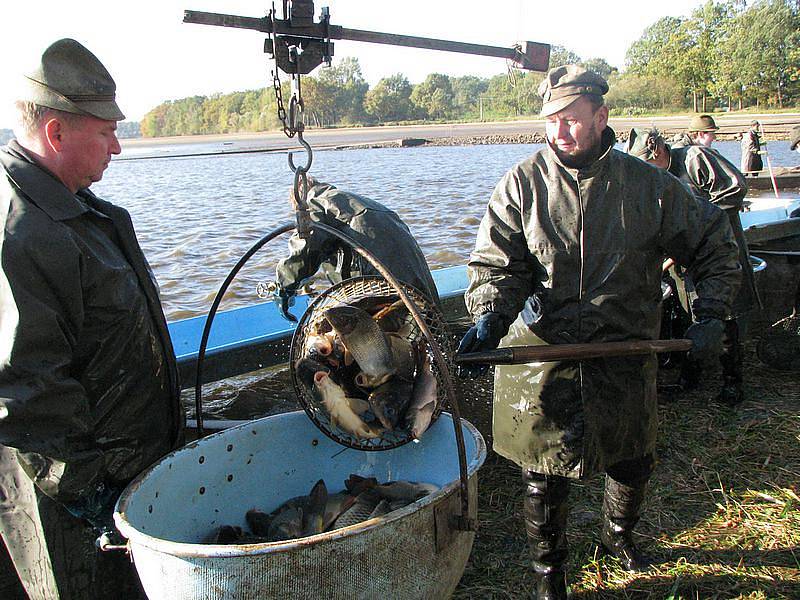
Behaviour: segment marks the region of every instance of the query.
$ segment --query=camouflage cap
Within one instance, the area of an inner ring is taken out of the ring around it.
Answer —
[[[97,57],[76,40],[65,38],[55,42],[46,49],[42,55],[39,64],[31,71],[25,74],[24,80],[25,84],[21,99],[43,106],[72,113],[87,115],[110,121],[120,121],[125,118],[115,101],[116,86],[112,77]]]
[[[540,114],[546,116],[559,112],[583,95],[591,95],[602,96],[608,92],[608,84],[603,78],[595,73],[577,65],[569,64],[551,69],[538,87],[538,92],[544,101]]]
[[[719,129],[714,120],[709,114],[702,114],[694,117],[689,121],[688,132],[711,132]]]
[[[661,142],[664,142],[664,138],[656,128],[633,128],[629,133],[628,139],[625,145],[625,152],[628,154],[644,160],[649,160],[655,157],[655,154]]]
[[[791,129],[789,134],[790,150],[795,151],[800,143],[800,126],[796,126]]]

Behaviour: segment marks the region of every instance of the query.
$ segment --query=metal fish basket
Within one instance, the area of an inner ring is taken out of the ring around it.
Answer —
[[[381,276],[363,276],[346,280],[326,290],[312,302],[299,321],[292,340],[289,363],[293,382],[297,396],[310,419],[327,435],[342,445],[363,450],[384,450],[396,447],[411,441],[408,429],[401,428],[383,433],[380,438],[362,439],[331,424],[328,412],[314,396],[311,390],[298,378],[295,365],[302,356],[309,333],[316,330],[319,323],[324,320],[323,311],[333,306],[355,302],[361,299],[390,302],[400,299],[395,288]],[[420,292],[408,285],[403,285],[404,291],[415,304],[440,350],[448,369],[452,369],[451,358],[453,354],[452,342],[443,317],[434,303]],[[409,325],[407,341],[421,346],[423,352],[429,353],[431,369],[437,378],[437,400],[432,422],[436,420],[442,409],[447,403],[447,385],[438,366],[431,356],[430,343],[413,323],[413,316],[407,312],[405,319]]]
[[[363,452],[346,448],[321,434],[302,410],[256,420],[212,435],[169,454],[134,480],[119,497],[114,517],[117,527],[127,539],[131,557],[150,600],[211,599],[369,599],[380,598],[424,599],[448,597],[458,583],[471,550],[475,532],[460,530],[456,523],[461,510],[460,482],[453,417],[444,412],[421,440],[382,452]],[[439,484],[440,490],[396,512],[349,527],[291,541],[240,545],[215,545],[201,543],[220,525],[246,526],[245,512],[252,508],[272,511],[290,497],[306,494],[316,480],[323,478],[331,489],[337,489],[351,473],[383,480],[407,480]],[[470,511],[476,510],[477,472],[487,453],[481,435],[469,422],[460,421],[465,443]]]

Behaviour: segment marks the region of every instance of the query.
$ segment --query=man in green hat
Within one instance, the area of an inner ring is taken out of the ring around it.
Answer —
[[[718,153],[701,146],[694,145],[672,149],[656,129],[635,128],[630,131],[626,147],[628,153],[667,171],[686,183],[698,198],[709,201],[724,210],[728,217],[739,251],[739,262],[741,269],[741,286],[732,306],[731,318],[725,321],[725,337],[720,360],[722,367],[723,381],[718,400],[730,406],[738,404],[744,399],[743,384],[743,343],[745,335],[747,318],[760,304],[746,241],[739,216],[747,190],[747,185],[741,172],[731,163]],[[692,389],[699,384],[702,366],[688,359],[682,365],[681,379],[685,389]],[[688,310],[688,300],[694,296],[693,274],[678,266],[675,274]]]
[[[744,173],[756,173],[763,170],[763,164],[761,146],[762,145],[759,131],[760,125],[757,120],[752,120],[748,130],[742,134],[741,145],[741,171]]]
[[[703,318],[688,331],[695,355],[715,354],[740,277],[735,244],[727,218],[717,207],[697,199],[675,178],[617,150],[603,97],[609,88],[603,78],[579,65],[566,65],[550,70],[539,87],[548,145],[507,172],[491,195],[468,265],[470,284],[464,299],[475,323],[460,342],[459,352],[487,351],[501,345],[585,343],[657,339],[659,333],[662,261],[665,254],[687,262],[700,276],[695,310]],[[657,428],[656,358],[649,355],[578,360],[495,367],[493,408],[493,449],[521,467],[525,486],[524,515],[534,574],[536,598],[566,599],[565,562],[568,554],[566,534],[570,481],[605,472],[606,480],[602,511],[601,550],[617,557],[626,570],[646,569],[650,560],[637,549],[632,536],[654,465]],[[487,369],[461,367],[460,376],[477,377]]]
[[[686,134],[680,134],[674,138],[673,145],[675,147],[694,145],[700,145],[709,148],[711,147],[716,138],[716,132],[719,128],[712,117],[709,114],[695,115],[690,121]]]
[[[115,134],[116,122],[124,118],[115,100],[116,84],[101,62],[76,40],[62,39],[48,46],[18,92],[16,137],[0,153],[0,254],[3,262],[0,277],[0,445],[0,532],[27,594],[32,598],[82,598],[136,597],[142,593],[129,560],[121,553],[103,553],[94,546],[97,535],[113,529],[112,509],[122,489],[141,471],[182,442],[184,422],[174,354],[154,277],[137,241],[128,212],[96,197],[88,188],[101,179],[113,155],[122,151]]]

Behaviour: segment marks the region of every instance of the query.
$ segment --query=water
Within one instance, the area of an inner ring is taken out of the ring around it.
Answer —
[[[284,154],[257,153],[140,160],[115,160],[101,181],[91,188],[100,196],[130,210],[140,242],[161,286],[162,300],[169,320],[206,314],[220,285],[236,262],[257,240],[280,225],[294,221],[287,197],[293,180]],[[311,173],[316,178],[375,199],[394,209],[410,227],[432,268],[465,263],[474,244],[477,227],[494,185],[508,168],[540,148],[540,144],[367,149],[315,152]],[[255,289],[258,282],[273,280],[275,263],[286,253],[286,236],[269,243],[249,261],[229,290],[221,309],[246,305],[258,300]],[[797,154],[788,151],[788,142],[770,142],[769,151],[774,166],[791,166],[800,162]],[[220,148],[218,144],[188,144],[149,148],[150,155],[206,152]],[[714,146],[737,165],[740,157],[739,142],[717,142]],[[140,146],[131,157],[147,155],[148,149]],[[226,150],[236,150],[236,142]]]

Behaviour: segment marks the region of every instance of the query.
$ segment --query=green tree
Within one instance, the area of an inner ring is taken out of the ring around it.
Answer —
[[[592,58],[580,63],[582,66],[607,79],[614,73],[618,72],[617,68],[611,66],[604,58]]]
[[[357,123],[362,121],[365,115],[364,110],[364,99],[369,86],[364,79],[358,59],[353,57],[346,57],[338,64],[322,69],[318,77],[318,81],[325,90],[331,94],[328,100],[318,98],[326,105],[325,110],[332,118],[331,123]]]
[[[407,78],[399,73],[382,79],[365,94],[364,106],[367,114],[379,122],[406,120],[412,117],[413,107],[411,100],[412,87]]]
[[[423,82],[415,86],[410,97],[412,104],[417,107],[426,115],[432,118],[437,119],[445,118],[452,112],[453,106],[453,92],[449,76],[442,74],[434,73],[429,75]]]
[[[549,69],[567,64],[579,64],[581,60],[580,56],[560,45],[552,45],[549,60]]]

